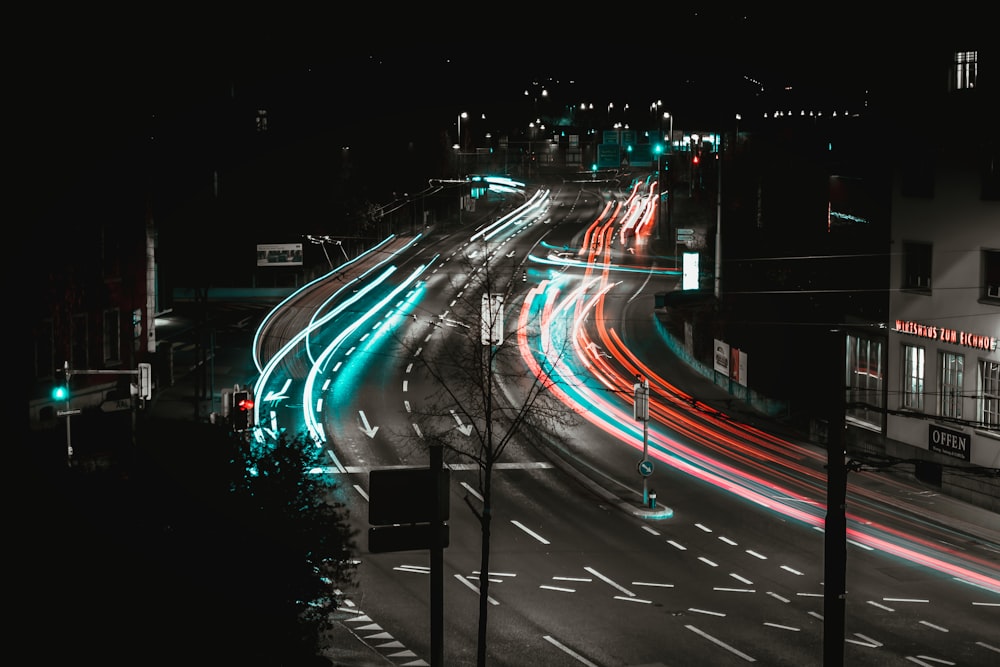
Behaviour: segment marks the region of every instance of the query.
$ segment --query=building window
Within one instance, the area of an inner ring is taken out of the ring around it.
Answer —
[[[974,89],[976,85],[978,59],[976,51],[960,51],[955,54],[955,58],[954,81],[956,90],[961,90]]]
[[[915,290],[929,293],[931,289],[932,248],[931,244],[911,242],[903,242],[903,276],[902,289]]]
[[[980,405],[979,416],[979,422],[985,427],[992,429],[1000,429],[1000,362],[980,359],[979,364],[979,401]]]
[[[982,253],[983,279],[982,283],[983,287],[982,300],[995,304],[1000,305],[1000,250],[984,250]]]
[[[120,352],[120,314],[118,309],[112,309],[104,311],[103,341],[103,346],[104,360],[105,364],[120,362],[121,357]]]
[[[858,336],[848,335],[847,340],[847,384],[848,390],[846,415],[860,421],[881,428],[883,423],[882,397],[883,393],[883,342]]]
[[[939,415],[947,418],[962,419],[962,396],[964,377],[964,355],[953,353],[941,352],[940,383],[940,398]]]
[[[903,368],[901,374],[903,382],[902,395],[902,407],[910,410],[924,411],[924,364],[925,352],[924,348],[910,345],[904,345],[903,352]]]
[[[88,319],[86,314],[79,314],[72,317],[71,329],[70,366],[73,369],[87,369],[89,364],[88,354],[89,346],[88,325]]]

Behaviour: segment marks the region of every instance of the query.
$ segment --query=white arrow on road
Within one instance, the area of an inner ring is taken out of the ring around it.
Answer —
[[[369,424],[366,416],[364,411],[358,411],[363,425],[361,429],[368,437],[373,438],[379,427],[372,428]]]
[[[266,402],[271,402],[283,400],[288,397],[287,396],[286,392],[292,381],[289,377],[279,392],[270,392],[265,395],[264,400]]]
[[[458,428],[460,432],[467,436],[471,435],[473,427],[471,424],[466,426],[464,426],[460,418],[456,413],[454,409],[450,411],[458,424]]]

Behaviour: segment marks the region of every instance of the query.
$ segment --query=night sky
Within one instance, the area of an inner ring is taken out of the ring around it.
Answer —
[[[746,93],[751,78],[772,90],[789,85],[826,90],[864,89],[869,79],[878,80],[940,33],[950,21],[943,17],[870,15],[846,4],[789,10],[770,7],[743,13],[674,4],[622,7],[450,5],[442,10],[423,5],[391,10],[383,5],[321,11],[267,8],[229,13],[173,6],[153,9],[142,15],[101,14],[89,9],[75,17],[63,11],[19,24],[27,44],[10,63],[10,131],[18,147],[15,191],[26,198],[28,220],[48,243],[54,230],[98,216],[100,207],[134,207],[129,197],[152,177],[178,193],[204,186],[210,166],[227,168],[244,157],[227,145],[217,115],[227,101],[268,109],[271,126],[288,144],[330,151],[347,144],[375,155],[411,141],[424,143],[454,129],[457,112],[489,112],[500,133],[531,118],[524,92],[535,83],[558,91],[564,100],[643,107],[660,98],[680,118],[721,112],[735,93]],[[313,163],[326,168],[321,150]]]

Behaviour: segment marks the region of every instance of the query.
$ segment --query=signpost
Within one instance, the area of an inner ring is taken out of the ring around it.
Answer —
[[[150,399],[152,395],[151,382],[152,375],[150,363],[139,363],[135,370],[77,369],[70,369],[68,361],[65,361],[63,371],[67,385],[65,396],[66,408],[57,412],[57,416],[66,416],[67,465],[71,466],[73,454],[71,431],[71,416],[81,414],[81,409],[70,409],[71,394],[68,389],[70,378],[74,375],[135,375],[138,381],[132,385],[133,393],[144,401]],[[131,409],[133,405],[132,398],[105,401],[101,403],[100,408],[102,412],[108,412]]]
[[[373,470],[369,473],[369,522],[374,525],[368,531],[369,549],[370,553],[378,553],[422,549],[430,549],[431,667],[443,667],[443,550],[448,544],[449,490],[449,470],[444,468],[442,446],[430,446],[430,465],[426,468],[401,468]]]
[[[649,409],[649,386],[648,379],[644,379],[637,375],[634,387],[634,419],[643,422],[643,454],[638,466],[638,470],[643,479],[643,506],[648,505],[649,501],[648,483],[647,478],[652,472],[654,466],[648,458],[648,431]]]

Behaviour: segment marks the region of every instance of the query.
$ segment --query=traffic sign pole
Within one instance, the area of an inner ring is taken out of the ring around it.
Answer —
[[[649,502],[648,483],[648,474],[651,470],[651,465],[648,459],[648,431],[649,409],[649,381],[638,376],[634,385],[634,419],[643,421],[643,455],[639,465],[639,470],[643,484],[643,506],[647,506]]]

